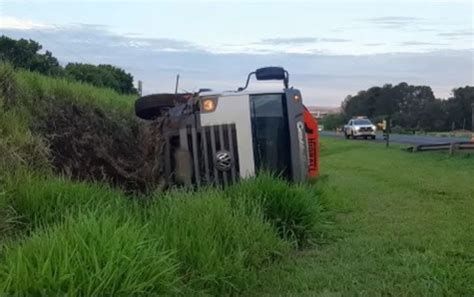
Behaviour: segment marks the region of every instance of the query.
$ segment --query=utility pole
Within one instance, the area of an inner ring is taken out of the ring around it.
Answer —
[[[471,121],[472,119],[471,126],[472,126],[471,129],[471,142],[474,142],[474,104],[473,102],[471,106],[472,108],[472,117]]]
[[[385,118],[382,123],[383,129],[383,137],[386,142],[386,147],[389,147],[390,139],[390,133],[391,119],[389,118]]]
[[[176,95],[178,92],[179,82],[180,76],[178,73],[176,77],[175,93]]]
[[[142,95],[142,81],[140,80],[138,80],[138,92],[141,97]]]

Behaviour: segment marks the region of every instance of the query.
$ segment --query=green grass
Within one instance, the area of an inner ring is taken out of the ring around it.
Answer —
[[[22,70],[15,70],[10,65],[0,62],[0,156],[0,170],[12,170],[20,166],[32,169],[48,170],[50,156],[47,145],[44,140],[36,134],[32,128],[48,119],[49,115],[56,110],[57,106],[66,105],[88,106],[105,112],[118,122],[125,122],[130,125],[134,118],[133,111],[134,97],[122,95],[108,89],[102,89],[78,82],[73,82],[63,79],[53,78]]]
[[[474,157],[459,155],[451,158],[445,154],[412,154],[401,151],[399,147],[386,148],[378,144],[363,142],[345,141],[322,138],[321,169],[326,176],[324,190],[330,201],[333,209],[338,210],[336,225],[338,240],[316,249],[294,254],[293,258],[260,274],[261,287],[257,295],[310,296],[474,296]]]
[[[104,214],[99,209],[95,213],[77,214],[68,218],[62,225],[47,227],[34,233],[18,245],[7,246],[3,254],[4,258],[0,267],[0,291],[2,295],[15,296],[118,296],[143,296],[178,293],[180,279],[178,275],[178,264],[173,257],[173,252],[164,248],[161,240],[151,240],[146,228],[131,216],[126,218]]]
[[[268,191],[275,194],[275,189],[284,193],[311,193],[311,187],[294,186],[267,176],[263,176],[226,190],[214,189],[204,189],[195,192],[175,191],[164,193],[157,192],[146,200],[138,201],[104,185],[73,182],[65,178],[36,174],[26,171],[18,171],[4,176],[3,190],[0,194],[0,211],[3,216],[0,221],[0,295],[50,296],[67,294],[71,296],[107,295],[144,296],[157,294],[174,295],[223,295],[240,293],[256,287],[259,272],[264,268],[287,256],[293,244],[293,239],[283,235],[277,221],[299,222],[308,220],[308,224],[298,225],[299,231],[313,234],[312,230],[318,229],[318,217],[325,218],[320,208],[309,208],[317,211],[301,211],[302,203],[290,195],[281,195],[278,201],[267,201],[263,195]],[[264,208],[277,209],[271,204],[286,205],[286,212],[279,217],[276,212],[270,220]],[[321,205],[317,195],[308,195],[303,203]],[[251,189],[258,185],[266,191]],[[320,240],[308,236],[307,240]]]
[[[272,224],[282,238],[292,243],[295,247],[300,248],[310,246],[315,243],[319,243],[327,236],[329,220],[327,210],[325,209],[326,203],[324,195],[317,188],[306,185],[291,185],[286,181],[278,179],[267,173],[263,173],[257,178],[249,179],[228,188],[227,192],[230,197],[239,202],[243,200],[244,204],[248,204],[246,208],[252,211],[256,202],[262,207],[263,214],[266,220]]]
[[[264,222],[259,203],[254,203],[254,208],[252,213],[247,212],[245,208],[238,205],[231,205],[231,200],[224,196],[222,191],[210,189],[194,193],[176,192],[168,193],[150,208],[147,221],[153,233],[163,238],[165,246],[169,249],[176,251],[176,256],[182,264],[181,271],[185,278],[189,280],[190,287],[197,291],[217,295],[240,291],[241,289],[251,287],[255,284],[257,269],[263,267],[276,259],[280,258],[287,253],[289,245],[278,237],[277,233],[270,224]]]
[[[0,93],[9,98],[9,102],[13,104],[20,103],[24,106],[38,111],[37,105],[48,104],[62,103],[66,102],[97,107],[109,112],[116,113],[120,113],[132,115],[135,95],[122,95],[110,89],[98,88],[88,84],[58,78],[54,78],[31,72],[24,70],[14,70],[7,64],[0,63],[0,78],[2,78],[2,88],[0,88]]]

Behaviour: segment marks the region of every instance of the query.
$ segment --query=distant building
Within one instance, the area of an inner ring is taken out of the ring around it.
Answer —
[[[313,116],[314,117],[318,119],[322,119],[323,118],[329,114],[334,114],[342,112],[340,107],[334,107],[314,106],[308,106],[307,108]]]

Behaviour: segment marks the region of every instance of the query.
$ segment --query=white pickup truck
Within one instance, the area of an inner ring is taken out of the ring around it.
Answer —
[[[347,125],[344,126],[344,132],[346,139],[350,138],[354,139],[358,137],[362,137],[365,139],[376,139],[376,126],[368,119],[364,117],[357,117],[359,118],[354,118],[349,121]]]

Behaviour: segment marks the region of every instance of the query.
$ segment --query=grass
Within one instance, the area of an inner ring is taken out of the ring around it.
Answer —
[[[37,105],[50,104],[67,102],[82,105],[94,106],[108,112],[126,114],[132,115],[135,95],[122,95],[110,89],[98,88],[88,84],[57,78],[50,77],[20,69],[14,70],[11,66],[0,62],[0,77],[2,81],[0,92],[4,97],[8,97],[11,104],[20,103],[31,110],[39,111]]]
[[[160,294],[170,294],[177,293],[177,284],[180,280],[177,272],[178,266],[171,251],[165,250],[160,240],[150,240],[148,231],[137,220],[130,217],[123,219],[115,216],[97,213],[89,213],[68,217],[63,224],[45,228],[32,234],[29,238],[18,245],[9,246],[5,249],[3,262],[0,266],[0,292],[6,295],[35,296],[103,296],[107,295],[120,296]]]
[[[73,82],[63,79],[53,78],[23,70],[15,70],[8,64],[0,62],[0,156],[0,169],[9,170],[21,166],[37,170],[48,170],[50,156],[48,151],[48,147],[44,140],[33,132],[31,128],[48,118],[49,114],[55,110],[55,106],[63,104],[93,107],[105,112],[117,121],[131,123],[134,117],[133,112],[134,97],[122,95],[108,89],[102,89],[78,82]]]
[[[401,151],[399,147],[386,148],[374,143],[346,141],[322,138],[322,172],[327,175],[324,187],[325,194],[330,198],[331,208],[338,211],[336,224],[339,240],[309,251],[294,254],[293,258],[260,274],[261,287],[256,295],[309,296],[474,296],[474,160],[471,155],[450,157],[445,154],[412,154]]]
[[[257,178],[249,179],[233,186],[227,189],[227,194],[235,200],[242,201],[247,204],[246,208],[252,211],[256,202],[262,207],[263,214],[266,220],[272,224],[282,238],[292,243],[295,247],[299,248],[311,246],[316,238],[319,243],[327,236],[329,219],[327,210],[325,208],[326,203],[324,195],[315,187],[309,187],[306,185],[291,185],[286,181],[278,179],[267,173],[263,173]]]
[[[272,202],[264,202],[263,193],[251,188],[258,185],[274,193],[273,186],[284,193],[298,193],[303,190],[303,186],[296,187],[267,176],[256,178],[226,191],[218,189],[204,189],[196,192],[176,191],[157,193],[146,201],[129,200],[120,192],[99,184],[79,183],[60,177],[37,175],[26,172],[18,172],[7,177],[0,200],[0,208],[7,216],[0,224],[3,239],[0,243],[0,295],[20,295],[49,296],[53,295],[84,296],[122,295],[145,296],[160,294],[169,295],[229,295],[249,290],[257,285],[259,270],[287,256],[294,242],[282,234],[275,220],[300,222],[307,220],[315,224],[298,225],[299,231],[310,234],[317,226],[319,210],[312,213],[306,210],[300,218],[301,202],[296,203],[290,195],[281,195],[278,203],[286,206],[289,215],[279,218],[276,214],[268,220],[264,207],[275,209]],[[311,204],[319,204],[318,195],[306,196],[307,209]]]
[[[280,239],[270,224],[264,222],[259,203],[254,203],[255,209],[251,214],[238,205],[232,205],[229,199],[223,196],[223,191],[210,189],[202,192],[192,193],[175,192],[167,194],[158,202],[151,207],[147,220],[153,233],[162,237],[167,248],[176,251],[176,256],[182,264],[181,271],[193,289],[202,292],[214,295],[220,295],[237,291],[245,288],[252,287],[255,283],[257,268],[262,267],[276,259],[281,258],[288,250],[289,245]]]

